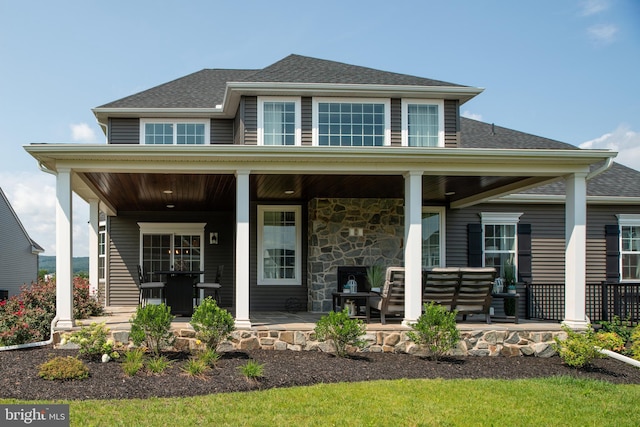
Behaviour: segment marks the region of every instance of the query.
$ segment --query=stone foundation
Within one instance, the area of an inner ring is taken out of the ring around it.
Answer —
[[[561,331],[550,332],[530,331],[479,330],[475,331],[461,331],[461,339],[456,348],[448,354],[456,356],[504,356],[508,357],[523,356],[550,357],[556,354],[553,348],[554,338],[566,339],[566,333]],[[260,349],[269,350],[311,351],[334,352],[332,343],[318,341],[314,331],[268,330],[235,330],[229,339],[220,344],[219,351],[223,352]],[[387,331],[367,331],[365,337],[366,345],[360,352],[406,353],[420,356],[425,354],[424,350],[409,340],[406,335],[407,331]],[[183,351],[199,349],[203,346],[196,344],[195,333],[192,329],[181,329],[174,331],[176,335],[175,349]],[[129,331],[114,331],[111,337],[118,343],[129,343]],[[60,341],[60,332],[54,335],[54,342],[57,346]],[[65,344],[66,349],[71,345]]]

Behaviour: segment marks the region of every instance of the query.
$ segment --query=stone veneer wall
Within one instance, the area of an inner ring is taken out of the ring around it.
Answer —
[[[329,312],[332,308],[332,292],[337,291],[337,266],[365,266],[380,264],[386,267],[393,265],[398,266],[403,265],[404,210],[403,199],[360,199],[318,198],[310,201],[308,208],[309,221],[308,282],[309,296],[308,307],[311,312]],[[349,228],[363,228],[363,236],[349,236]]]

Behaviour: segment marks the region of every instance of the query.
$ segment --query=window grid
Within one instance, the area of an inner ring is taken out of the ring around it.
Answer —
[[[505,265],[510,264],[515,265],[515,261],[517,256],[516,235],[516,226],[513,224],[485,224],[484,233],[485,267],[495,267],[498,273],[497,277],[505,278]],[[518,277],[514,269],[514,277]]]
[[[426,104],[408,104],[408,145],[416,147],[437,147],[439,142],[439,127],[438,106]]]
[[[296,125],[295,112],[295,102],[264,102],[263,107],[263,145],[295,145],[295,129]]]
[[[106,279],[106,226],[99,226],[98,243],[98,279],[102,280]]]
[[[157,281],[161,280],[161,276],[148,274],[149,272],[158,271],[165,271],[170,269],[171,261],[171,235],[149,234],[145,234],[143,237],[142,260],[142,266],[143,270],[147,275],[146,280]],[[160,289],[151,289],[151,298],[160,298],[161,294]]]
[[[385,109],[383,103],[336,103],[320,102],[318,106],[318,144],[322,146],[384,146],[385,124]]]
[[[169,145],[173,144],[173,124],[169,123],[145,123],[145,144],[156,144]]]
[[[422,213],[422,231],[423,235],[422,240],[422,259],[423,268],[431,268],[440,266],[440,214],[435,212]]]
[[[201,244],[199,235],[174,235],[174,245],[173,249],[174,253],[174,270],[185,271],[200,271],[200,252]]]
[[[640,280],[640,226],[621,226],[621,278],[624,280]]]
[[[176,143],[179,145],[201,145],[205,144],[205,128],[204,124],[198,123],[178,123],[176,127]]]

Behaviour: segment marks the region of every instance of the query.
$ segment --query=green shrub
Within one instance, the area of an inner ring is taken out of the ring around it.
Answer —
[[[75,357],[69,356],[65,357],[56,357],[40,365],[38,375],[42,378],[48,380],[60,380],[83,379],[89,377],[89,371],[82,361]]]
[[[258,379],[264,377],[264,364],[261,364],[253,360],[249,360],[246,364],[238,367],[238,369],[244,376],[248,381],[254,382]]]
[[[81,330],[64,334],[62,343],[66,341],[78,344],[80,355],[90,359],[97,359],[106,354],[113,358],[117,358],[118,354],[114,348],[114,343],[112,339],[107,339],[109,330],[104,323],[91,323],[89,327],[83,326],[80,322]]]
[[[600,348],[618,352],[624,351],[625,346],[625,342],[619,335],[614,332],[597,332],[595,335],[596,346],[600,347]]]
[[[155,357],[148,360],[145,366],[148,371],[152,373],[159,374],[163,372],[171,365],[171,361],[163,356]]]
[[[128,350],[124,354],[124,359],[122,362],[122,368],[124,372],[128,376],[133,376],[139,371],[143,368],[143,361],[145,353],[144,349],[140,348],[137,348]]]
[[[614,316],[612,321],[601,321],[600,324],[603,332],[611,332],[615,333],[619,336],[624,340],[625,344],[630,343],[632,339],[633,328],[628,326],[628,321],[623,322],[619,316]]]
[[[144,343],[156,356],[159,356],[161,349],[165,346],[171,346],[175,340],[175,336],[171,331],[171,323],[175,316],[171,315],[170,308],[163,303],[158,305],[149,304],[143,307],[138,305],[136,313],[130,321],[131,325],[130,337],[134,344],[138,346]]]
[[[341,357],[345,357],[348,355],[347,346],[362,348],[367,343],[360,338],[366,333],[366,328],[363,322],[358,319],[351,319],[348,314],[348,310],[346,307],[342,312],[331,312],[321,317],[317,323],[315,329],[316,336],[321,341],[332,340],[336,350],[336,354]]]
[[[418,318],[416,323],[411,325],[413,330],[407,333],[408,337],[417,344],[421,345],[426,348],[431,359],[436,361],[450,350],[456,346],[460,339],[460,334],[456,325],[456,320],[457,310],[450,311],[432,301],[428,304],[424,304],[424,313]]]
[[[207,297],[200,304],[192,315],[191,324],[196,332],[196,337],[204,342],[207,348],[212,350],[216,350],[219,343],[226,339],[235,328],[234,318],[228,311],[219,307],[213,298]]]
[[[637,360],[640,360],[640,324],[633,329],[631,336],[631,353],[633,358]]]
[[[580,368],[589,364],[595,359],[605,357],[602,353],[599,352],[596,347],[600,345],[590,324],[587,326],[587,330],[583,332],[578,332],[574,331],[566,325],[562,325],[562,329],[567,333],[567,337],[564,341],[556,337],[554,347],[565,364],[576,368]]]

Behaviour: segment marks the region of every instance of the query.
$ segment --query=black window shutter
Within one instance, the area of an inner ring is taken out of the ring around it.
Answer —
[[[531,228],[531,224],[518,224],[518,281],[523,282],[532,283],[532,249]]]
[[[473,224],[468,224],[468,263],[470,267],[481,267],[483,264],[482,241],[482,224],[475,224],[471,223]]]
[[[620,230],[618,225],[605,225],[605,238],[606,264],[606,278],[607,282],[613,282],[618,283],[620,279]]]

